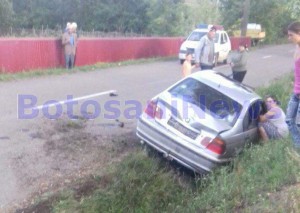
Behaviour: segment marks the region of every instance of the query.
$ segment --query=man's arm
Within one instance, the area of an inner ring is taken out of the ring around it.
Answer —
[[[70,42],[68,39],[66,34],[64,33],[62,37],[62,45],[65,45]]]
[[[205,43],[205,40],[204,35],[200,40],[198,45],[195,49],[195,63],[198,64],[200,63],[200,59],[201,53]]]

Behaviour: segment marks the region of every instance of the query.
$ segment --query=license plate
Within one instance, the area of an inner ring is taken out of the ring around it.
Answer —
[[[198,133],[195,132],[189,129],[181,124],[173,118],[171,117],[168,122],[168,125],[172,126],[174,128],[178,131],[187,136],[190,138],[195,140],[198,136]]]

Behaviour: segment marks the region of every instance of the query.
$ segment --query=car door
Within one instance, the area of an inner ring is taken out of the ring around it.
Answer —
[[[250,105],[244,118],[243,123],[244,136],[245,144],[246,145],[258,139],[258,128],[257,130],[258,125],[258,121],[260,113],[262,109],[262,102],[259,100]]]
[[[221,33],[220,47],[220,51],[219,55],[220,59],[218,60],[225,61],[226,61],[229,53],[230,49],[229,39],[226,33],[224,32]]]

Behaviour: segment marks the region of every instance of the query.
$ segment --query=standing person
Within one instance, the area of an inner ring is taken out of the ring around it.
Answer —
[[[213,69],[214,65],[215,56],[214,37],[215,37],[216,29],[214,26],[212,26],[207,34],[200,39],[199,44],[195,50],[195,58],[196,66],[199,67],[200,65],[201,70],[212,69]]]
[[[258,127],[261,138],[265,141],[267,141],[270,139],[279,139],[288,135],[288,127],[285,121],[286,117],[285,113],[283,111],[280,107],[279,105],[280,105],[279,101],[277,100],[275,96],[268,95],[265,99],[265,103],[267,108],[267,112],[259,117],[259,123]]]
[[[77,25],[76,26],[72,23],[73,24],[67,25],[66,32],[65,31],[62,37],[62,45],[64,46],[65,60],[66,68],[68,69],[72,69],[74,66],[75,55],[76,51],[77,41],[77,37],[74,31]]]
[[[64,32],[67,32],[71,25],[71,24],[72,23],[68,22],[65,29],[64,28]]]
[[[196,65],[192,65],[191,60],[192,62],[192,54],[189,52],[187,52],[186,55],[186,57],[182,67],[182,70],[183,78],[191,74],[192,70],[195,66]]]
[[[297,152],[300,153],[300,132],[297,126],[296,121],[297,114],[300,112],[300,105],[299,107],[300,99],[300,22],[292,22],[288,27],[288,39],[293,43],[297,46],[296,47],[294,55],[294,76],[293,93],[290,97],[290,99],[288,103],[286,115],[286,122],[288,126],[290,133],[292,137],[294,147]]]
[[[76,55],[77,44],[78,40],[77,29],[77,23],[73,22],[71,25],[71,38],[72,54],[72,68],[74,68],[74,66]]]
[[[237,52],[232,58],[231,60],[232,60],[230,64],[232,68],[233,79],[239,82],[242,82],[245,76],[247,71],[246,67],[247,63],[247,56],[246,47],[244,44],[240,43],[239,46],[239,48]]]

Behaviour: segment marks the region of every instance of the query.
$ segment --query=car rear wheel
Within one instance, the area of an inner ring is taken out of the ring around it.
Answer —
[[[147,156],[151,158],[152,157],[157,157],[158,153],[158,152],[147,144],[145,144],[147,143],[143,144],[143,151]]]
[[[181,59],[180,60],[180,64],[183,64],[185,60]]]

